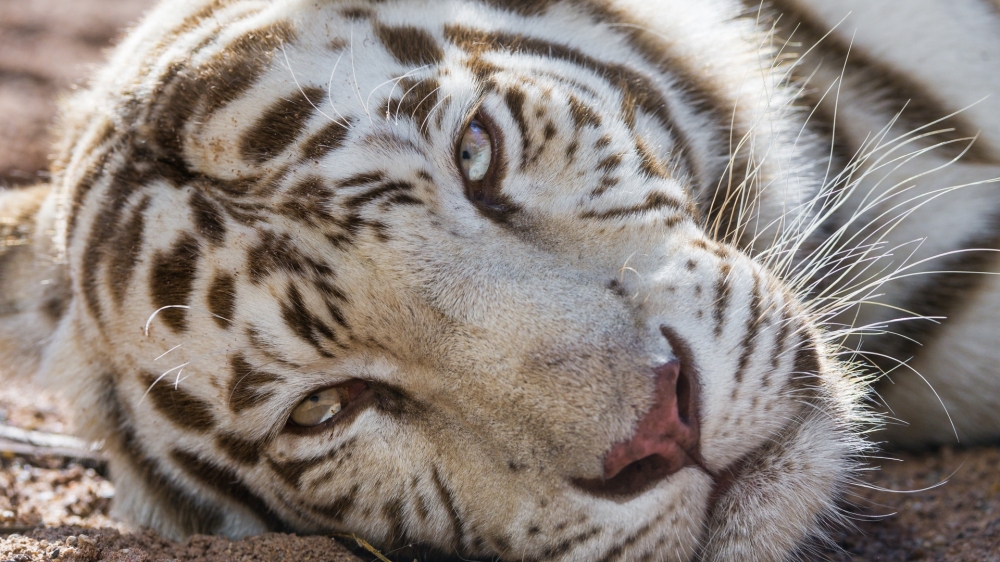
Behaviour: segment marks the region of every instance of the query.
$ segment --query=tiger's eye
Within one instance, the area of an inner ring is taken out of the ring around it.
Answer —
[[[466,129],[459,146],[459,161],[464,175],[467,180],[473,182],[482,181],[488,173],[492,159],[492,141],[489,134],[483,124],[474,119]]]
[[[346,407],[348,400],[348,393],[345,389],[337,388],[329,388],[314,393],[303,400],[292,412],[291,419],[297,426],[310,427],[318,425],[330,419]]]

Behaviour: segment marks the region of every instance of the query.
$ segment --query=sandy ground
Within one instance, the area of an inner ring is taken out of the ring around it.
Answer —
[[[197,536],[182,544],[172,544],[147,531],[132,532],[108,515],[115,488],[102,474],[99,462],[0,453],[0,562],[56,559],[89,561],[204,560],[208,561],[321,560],[340,561],[357,560],[334,538],[270,534],[239,541]],[[944,560],[1000,562],[1000,450],[993,448],[962,450],[947,448],[919,455],[899,454],[865,477],[868,487],[856,487],[844,508],[854,525],[835,534],[836,546],[816,558],[865,561]],[[58,97],[77,86],[103,58],[104,49],[149,6],[150,0],[0,0],[0,185],[22,185],[44,180],[52,121]],[[0,424],[58,434],[69,430],[58,403],[38,391],[6,382],[0,390]],[[351,540],[341,538],[366,560],[377,559]]]

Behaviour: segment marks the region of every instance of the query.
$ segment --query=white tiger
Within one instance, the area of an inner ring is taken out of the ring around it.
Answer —
[[[270,530],[355,533],[401,556],[430,552],[462,559],[545,560],[779,560],[806,556],[838,517],[836,503],[874,446],[866,435],[880,425],[878,394],[894,409],[881,439],[904,445],[995,440],[1000,434],[997,328],[1000,286],[993,275],[1000,238],[1000,95],[1000,8],[984,0],[918,1],[781,0],[771,7],[725,0],[166,0],[133,30],[89,88],[66,103],[51,185],[0,194],[0,351],[9,370],[33,373],[71,398],[82,435],[106,443],[120,517],[177,539],[195,532],[240,536]]]

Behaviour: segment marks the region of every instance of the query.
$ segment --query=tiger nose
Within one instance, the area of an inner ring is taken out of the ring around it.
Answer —
[[[633,435],[626,441],[614,444],[604,457],[604,478],[606,482],[619,480],[618,484],[625,488],[643,488],[688,466],[697,464],[698,452],[698,428],[697,401],[695,395],[696,382],[691,380],[691,375],[683,369],[680,361],[675,360],[655,368],[655,382],[652,406],[639,421]]]
[[[635,496],[649,489],[662,479],[688,466],[702,465],[699,449],[698,383],[693,363],[684,364],[689,355],[685,345],[678,359],[654,368],[655,380],[652,406],[640,419],[632,436],[625,441],[614,444],[604,455],[602,479],[575,479],[574,484],[591,494],[616,498]],[[673,332],[664,331],[669,340],[673,340]]]

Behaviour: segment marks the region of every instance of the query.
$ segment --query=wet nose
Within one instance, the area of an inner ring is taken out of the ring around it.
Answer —
[[[683,359],[668,362],[654,369],[655,376],[652,406],[640,419],[632,436],[623,442],[616,443],[605,453],[603,478],[576,482],[583,488],[598,495],[632,495],[643,492],[664,478],[688,466],[700,464],[698,417],[698,384],[694,370],[686,368]]]

